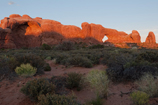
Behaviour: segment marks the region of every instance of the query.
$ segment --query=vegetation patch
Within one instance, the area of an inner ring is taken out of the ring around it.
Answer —
[[[52,94],[48,94],[44,95],[40,95],[38,98],[39,102],[37,105],[81,105],[77,102],[76,97],[72,96],[59,95],[55,94],[51,95]]]
[[[71,89],[76,88],[78,89],[76,90],[80,90],[82,86],[82,82],[81,84],[83,76],[84,75],[77,73],[73,72],[69,72],[71,73],[68,73],[68,77],[66,79],[66,84],[67,88]]]
[[[33,67],[28,63],[26,64],[21,64],[20,67],[16,67],[15,71],[18,75],[23,76],[27,76],[25,77],[29,76],[32,76],[36,74],[37,70],[37,69]]]
[[[46,95],[47,93],[52,94],[54,94],[55,90],[55,85],[51,84],[48,80],[44,78],[39,78],[41,79],[35,79],[27,82],[26,85],[25,85],[21,88],[21,92],[30,97],[30,99],[33,99],[37,101],[38,100],[38,96],[42,95],[42,94]]]
[[[107,98],[108,90],[108,86],[109,82],[108,77],[105,71],[93,70],[89,72],[86,78],[86,80],[90,85],[91,87],[95,89],[95,92],[97,96],[97,98],[101,96],[102,97],[103,97]]]
[[[148,101],[149,101],[149,97],[148,94],[145,93],[140,91],[136,91],[138,92],[134,92],[130,94],[130,96],[134,104],[135,105],[147,105]]]

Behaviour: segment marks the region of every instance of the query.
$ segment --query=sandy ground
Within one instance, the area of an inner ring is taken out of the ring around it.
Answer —
[[[85,75],[90,71],[93,70],[97,69],[100,70],[105,70],[107,67],[103,65],[97,65],[92,68],[73,67],[66,68],[62,65],[57,65],[55,64],[51,61],[46,61],[50,64],[51,68],[51,71],[45,72],[45,74],[41,76],[39,76],[28,78],[20,77],[14,80],[4,80],[0,82],[0,105],[34,105],[35,103],[36,102],[31,102],[29,98],[20,92],[20,88],[24,85],[26,84],[26,82],[35,78],[39,78],[44,77],[50,78],[53,76],[63,76],[70,72],[74,72],[81,73]],[[125,84],[121,83],[117,84],[111,83],[109,87],[109,94],[107,100],[105,99],[103,99],[104,104],[102,105],[132,105],[132,102],[130,98],[128,93],[133,91],[134,89],[135,91],[134,84],[132,83],[127,83]],[[87,87],[86,87],[79,91],[73,90],[73,92],[77,97],[78,100],[82,103],[84,103],[91,100],[95,98],[95,95],[93,91]],[[150,101],[151,105],[158,105],[158,99],[151,99]]]

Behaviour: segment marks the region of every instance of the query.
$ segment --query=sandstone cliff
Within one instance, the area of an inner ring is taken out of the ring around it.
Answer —
[[[0,29],[0,48],[11,48],[32,47],[36,47],[40,46],[45,43],[51,45],[60,43],[64,40],[68,40],[80,42],[80,41],[84,41],[92,43],[102,43],[102,40],[104,36],[108,36],[108,40],[105,42],[109,42],[115,45],[116,43],[116,45],[120,43],[141,43],[141,38],[139,34],[136,30],[133,30],[131,34],[128,35],[127,33],[113,29],[108,28],[104,28],[102,25],[98,24],[83,22],[81,25],[82,29],[76,26],[72,25],[64,25],[57,21],[47,19],[43,19],[39,17],[33,18],[29,17],[31,16],[25,15],[21,16],[17,14],[13,14],[1,20]],[[145,43],[148,44],[155,44],[156,42],[154,33],[150,32],[147,38]]]

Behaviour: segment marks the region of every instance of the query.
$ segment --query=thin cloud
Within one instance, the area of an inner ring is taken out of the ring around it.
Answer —
[[[8,5],[11,5],[16,4],[12,1],[8,2]]]

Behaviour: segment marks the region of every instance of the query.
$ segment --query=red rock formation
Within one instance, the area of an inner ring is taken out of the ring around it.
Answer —
[[[90,24],[86,22],[82,23],[81,25],[82,29],[76,26],[72,25],[62,25],[60,22],[52,20],[39,18],[40,17],[32,18],[27,15],[23,15],[22,18],[19,14],[14,14],[1,20],[0,29],[0,48],[12,48],[31,47],[35,47],[40,46],[45,43],[51,45],[60,43],[64,40],[70,40],[76,42],[97,43],[101,43],[104,36],[106,35],[108,38],[107,42],[114,44],[116,46],[122,46],[122,47],[126,46],[126,43],[136,43],[143,46],[145,45],[140,44],[141,42],[140,40],[141,38],[139,34],[136,30],[133,30],[131,34],[128,35],[127,33],[113,29],[105,28],[101,25],[92,23]],[[150,32],[147,38],[145,43],[149,44],[153,43],[154,44],[156,42],[154,33]]]
[[[62,25],[61,29],[62,35],[66,38],[80,38],[81,36],[81,29],[79,27],[71,25]]]
[[[141,38],[138,32],[139,31],[134,30],[133,29],[132,34],[130,34],[131,37],[134,43],[141,43]]]
[[[82,36],[80,37],[84,38],[89,37],[91,34],[91,25],[89,23],[85,22],[84,21],[81,25],[82,29],[81,32]]]
[[[24,19],[33,19],[31,17],[25,14],[21,17]]]
[[[41,27],[43,32],[56,32],[61,34],[61,30],[62,24],[59,22],[52,20],[47,19],[43,19],[41,23]]]
[[[149,33],[146,39],[145,43],[148,44],[156,44],[155,34],[153,32],[149,32]]]
[[[17,18],[22,17],[18,14],[12,14],[8,17],[11,18]]]

